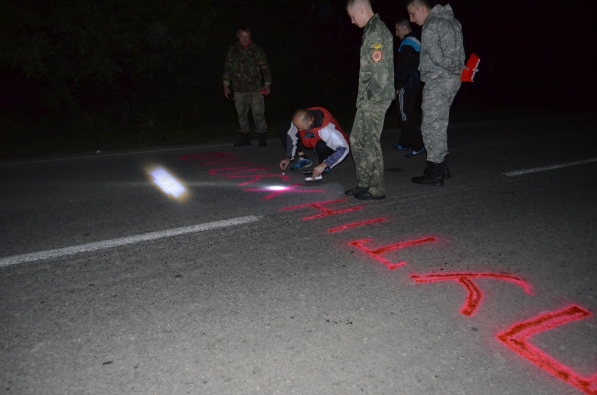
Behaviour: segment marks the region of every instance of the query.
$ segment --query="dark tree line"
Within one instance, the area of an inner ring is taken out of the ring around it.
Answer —
[[[346,13],[344,0],[4,0],[0,6],[0,117],[22,123],[39,118],[48,134],[66,133],[65,121],[87,117],[87,128],[103,135],[109,126],[95,127],[107,117],[125,123],[141,137],[161,141],[149,135],[143,137],[140,129],[154,128],[164,135],[167,129],[176,129],[177,134],[163,137],[163,141],[187,141],[207,136],[217,128],[233,136],[236,122],[233,106],[223,98],[221,77],[226,50],[236,42],[236,29],[243,24],[252,27],[254,41],[264,48],[273,73],[272,95],[267,99],[266,117],[272,126],[299,107],[323,105],[349,123],[354,113],[362,30],[352,25]],[[541,107],[584,104],[593,96],[588,80],[594,73],[574,74],[574,61],[589,53],[586,41],[595,25],[585,21],[591,13],[577,12],[574,29],[558,27],[567,22],[558,6],[540,0],[487,2],[472,0],[451,0],[451,4],[462,25],[467,55],[475,51],[481,58],[481,72],[476,83],[463,86],[453,106],[458,109]],[[400,16],[406,16],[405,1],[373,0],[373,6],[392,31],[394,23]]]
[[[28,78],[48,85],[51,89],[45,103],[51,107],[56,107],[65,102],[74,105],[77,90],[86,84],[95,83],[116,90],[123,90],[133,79],[141,77],[154,78],[175,72],[184,61],[186,56],[199,53],[206,43],[217,14],[211,0],[195,0],[191,2],[159,0],[54,0],[46,1],[20,0],[7,0],[2,4],[0,25],[2,29],[0,45],[0,66],[18,71]]]

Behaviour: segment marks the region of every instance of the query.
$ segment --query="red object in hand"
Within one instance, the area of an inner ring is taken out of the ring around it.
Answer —
[[[474,77],[476,73],[478,70],[478,66],[480,62],[480,60],[478,56],[473,53],[472,53],[466,65],[467,69],[463,70],[460,78],[462,82],[473,82]]]
[[[266,94],[266,90],[264,89],[262,89],[261,93],[265,98]]]

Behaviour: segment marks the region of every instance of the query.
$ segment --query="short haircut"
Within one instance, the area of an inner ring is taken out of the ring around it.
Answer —
[[[355,6],[360,4],[364,6],[367,9],[372,9],[370,0],[348,0],[347,3],[347,8],[351,8]]]
[[[311,115],[308,111],[303,109],[300,109],[296,111],[293,116],[293,120],[297,119],[298,120],[302,122],[307,122],[311,120]]]
[[[251,30],[250,27],[246,26],[242,26],[237,30],[237,34],[240,34],[242,32],[248,33],[249,35],[251,34]]]
[[[411,6],[415,8],[418,8],[419,6],[423,6],[429,9],[430,11],[433,7],[432,0],[408,0],[406,6]]]
[[[406,17],[402,17],[396,22],[396,26],[405,27],[411,30],[412,30],[412,28],[410,22]]]

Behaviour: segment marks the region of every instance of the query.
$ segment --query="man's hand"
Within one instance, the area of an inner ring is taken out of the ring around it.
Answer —
[[[279,167],[284,171],[286,169],[290,162],[290,159],[286,158],[287,159],[284,159],[280,162]]]
[[[326,163],[324,162],[322,162],[322,163],[313,169],[313,172],[311,177],[314,179],[322,174],[324,170],[328,167]]]
[[[227,100],[229,100],[230,90],[228,85],[224,84],[224,96],[225,96]]]
[[[263,89],[265,92],[265,96],[269,96],[271,92],[271,85],[269,84],[265,84],[265,87],[264,85]]]

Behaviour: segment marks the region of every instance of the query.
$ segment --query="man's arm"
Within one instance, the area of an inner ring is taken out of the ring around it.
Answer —
[[[350,151],[349,145],[341,132],[337,130],[334,124],[330,122],[326,127],[319,130],[318,133],[320,137],[328,147],[334,151],[330,156],[324,160],[324,161],[328,167],[332,168],[346,158]]]
[[[223,79],[223,83],[226,85],[230,85],[232,79],[233,71],[233,47],[231,47],[227,52],[227,54],[225,60]]]
[[[227,53],[225,60],[223,79],[224,92],[224,96],[229,100],[230,88],[229,90],[230,83],[232,79],[233,69],[232,56],[233,52],[233,48],[230,48]]]
[[[452,74],[460,75],[463,67],[459,59],[459,54],[458,41],[455,35],[456,33],[449,24],[449,22],[437,18],[424,30],[422,40],[426,44],[426,48],[432,62]]]
[[[290,127],[287,133],[287,144],[286,155],[288,159],[293,159],[296,153],[298,138],[298,130],[291,121],[290,123]]]
[[[392,57],[393,45],[388,40],[384,40],[382,34],[378,31],[372,31],[368,36],[364,43],[366,52],[361,55],[362,82],[365,86],[366,99],[373,104],[380,101],[380,95],[389,83],[393,86],[394,73],[393,66],[389,60],[394,58]]]
[[[322,174],[327,167],[332,168],[342,161],[348,155],[350,150],[347,142],[343,135],[335,127],[331,122],[329,125],[324,128],[319,130],[318,133],[320,137],[328,147],[334,151],[334,152],[319,165],[313,169],[312,177],[316,177]]]
[[[271,73],[267,59],[263,50],[261,50],[260,53],[259,67],[264,78],[265,84],[264,88],[266,92],[266,96],[269,95],[271,87],[272,79]]]

